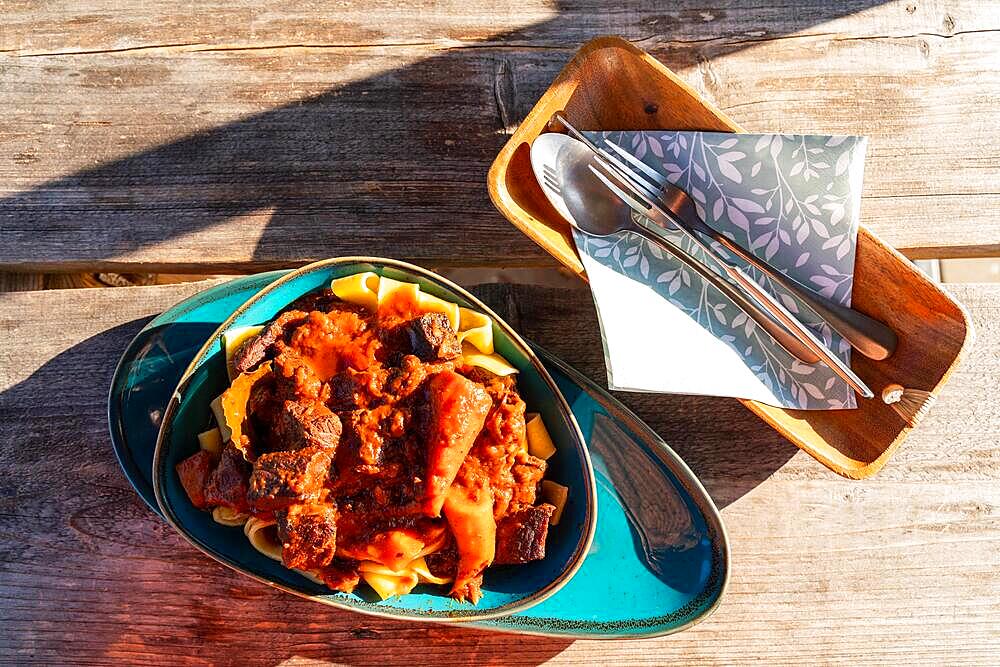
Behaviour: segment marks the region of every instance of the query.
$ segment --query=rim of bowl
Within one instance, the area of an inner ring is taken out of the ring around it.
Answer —
[[[570,406],[539,358],[523,338],[495,312],[462,287],[425,268],[396,259],[364,256],[348,256],[317,261],[298,268],[279,278],[252,296],[231,313],[207,339],[183,373],[166,406],[157,437],[153,460],[152,478],[154,494],[166,522],[190,544],[217,562],[267,585],[309,600],[353,612],[379,617],[445,623],[457,623],[486,620],[511,615],[528,609],[549,598],[569,582],[581,567],[591,547],[596,532],[597,516],[596,482],[592,463],[585,439]],[[275,289],[307,273],[344,264],[366,264],[401,269],[421,276],[466,299],[491,318],[526,356],[554,397],[568,424],[584,469],[585,493],[585,535],[577,543],[569,564],[553,581],[520,601],[507,604],[492,611],[451,616],[446,612],[425,615],[399,609],[366,608],[336,599],[307,593],[263,577],[201,545],[175,518],[160,484],[167,437],[187,384],[194,371],[220,335],[231,326],[232,321]]]

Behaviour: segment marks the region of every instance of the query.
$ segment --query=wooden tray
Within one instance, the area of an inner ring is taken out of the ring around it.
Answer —
[[[857,410],[825,411],[786,410],[751,401],[741,402],[788,439],[835,472],[858,480],[876,473],[911,430],[879,397],[882,389],[891,382],[937,394],[975,336],[966,309],[925,277],[909,261],[862,226],[858,238],[852,305],[890,325],[899,334],[899,347],[891,358],[877,363],[858,354],[852,355],[852,368],[877,393],[874,400],[861,399]],[[553,114],[561,110],[576,127],[587,130],[673,129],[740,132],[744,131],[657,60],[619,37],[600,37],[585,44],[543,95],[496,158],[488,175],[489,192],[496,207],[517,227],[585,281],[585,274],[566,223],[548,202],[532,174],[528,149]]]

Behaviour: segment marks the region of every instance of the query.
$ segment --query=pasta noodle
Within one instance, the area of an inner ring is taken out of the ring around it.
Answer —
[[[419,577],[414,573],[409,571],[399,574],[388,574],[364,570],[365,562],[359,568],[361,576],[376,592],[383,601],[394,596],[401,596],[409,593],[419,584]]]
[[[216,424],[220,432],[221,439],[224,444],[230,441],[232,436],[232,430],[228,427],[226,416],[222,404],[223,394],[213,400],[210,404],[210,408],[215,418]]]
[[[245,534],[253,547],[259,552],[272,559],[280,562],[282,558],[282,546],[276,535],[275,521],[251,517],[243,526]]]
[[[362,577],[380,596],[384,600],[394,595],[403,595],[408,593],[420,583],[445,584],[452,582],[451,578],[437,577],[431,574],[425,559],[421,556],[399,570],[394,570],[384,565],[369,561],[362,561],[358,568]]]
[[[213,509],[212,516],[214,521],[222,525],[237,527],[238,526],[243,526],[248,522],[249,515],[244,513],[238,512],[227,507],[220,506]]]
[[[391,299],[395,300],[399,300],[403,302],[410,301],[419,303],[419,286],[413,283],[403,282],[380,276],[377,295],[377,307],[372,310],[376,310]],[[399,299],[398,294],[403,293],[407,298]]]
[[[505,376],[518,373],[518,370],[508,362],[505,358],[498,354],[485,354],[476,350],[474,347],[468,344],[463,344],[463,360],[466,365],[482,368],[498,376]]]
[[[394,571],[398,571],[404,568],[407,564],[439,550],[444,546],[447,537],[443,529],[431,539],[425,542],[399,530],[391,530],[384,533],[378,542],[365,545],[364,549],[351,551],[341,549],[340,554],[362,561],[375,563]]]
[[[198,434],[199,447],[203,450],[208,451],[216,456],[221,455],[223,444],[222,436],[218,427],[214,427],[204,432]]]
[[[544,460],[548,459],[557,451],[539,414],[528,414],[526,417],[526,434],[528,442],[528,450],[530,454]]]
[[[494,354],[492,322],[488,316],[469,309],[460,308],[460,323],[457,329],[459,342],[467,342],[481,353],[489,355]]]
[[[372,311],[377,310],[379,294],[379,276],[372,272],[364,272],[336,279],[332,281],[330,288],[343,301],[360,305]]]
[[[438,577],[433,575],[429,570],[428,566],[424,557],[420,557],[409,564],[408,569],[416,573],[421,583],[430,583],[442,585],[452,582],[452,578],[448,577]]]
[[[553,505],[555,509],[550,519],[550,525],[557,525],[560,519],[568,497],[568,489],[567,487],[548,480],[542,480],[541,487],[541,494],[544,501]]]

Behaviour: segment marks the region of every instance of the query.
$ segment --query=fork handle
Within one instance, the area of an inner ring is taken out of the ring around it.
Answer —
[[[755,267],[776,283],[802,300],[863,355],[874,360],[884,360],[894,352],[897,344],[897,337],[894,331],[883,323],[852,308],[844,306],[807,288],[797,281],[774,269],[771,265],[745,250],[738,244],[714,230],[711,237],[745,262]]]
[[[754,301],[746,297],[744,293],[734,287],[727,281],[685,251],[664,238],[634,222],[629,229],[672,254],[714,286],[732,301],[751,319],[792,355],[805,363],[815,363],[819,361],[819,357],[786,328],[773,319]]]

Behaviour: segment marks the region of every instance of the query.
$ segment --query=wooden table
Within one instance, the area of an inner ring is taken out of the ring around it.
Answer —
[[[1000,7],[994,3],[919,1],[670,3],[424,2],[275,3],[209,0],[179,5],[122,0],[79,0],[72,5],[12,0],[0,8],[0,269],[11,271],[228,272],[296,265],[317,258],[355,253],[390,255],[436,267],[553,267],[555,263],[498,217],[486,195],[484,172],[511,130],[579,44],[597,33],[619,33],[650,50],[746,128],[868,134],[871,138],[862,211],[865,224],[911,257],[1000,255]],[[979,340],[927,419],[878,476],[862,483],[838,478],[779,438],[733,400],[622,395],[690,464],[721,508],[733,543],[732,585],[716,614],[680,635],[640,642],[576,642],[485,633],[468,629],[375,620],[302,601],[232,573],[194,551],[141,504],[117,468],[106,430],[106,392],[116,359],[145,320],[205,284],[0,294],[0,659],[13,664],[425,664],[577,664],[699,662],[997,664],[1000,654],[1000,286],[951,286],[973,314]],[[479,290],[526,334],[595,378],[604,377],[595,318],[586,290],[507,285]]]

